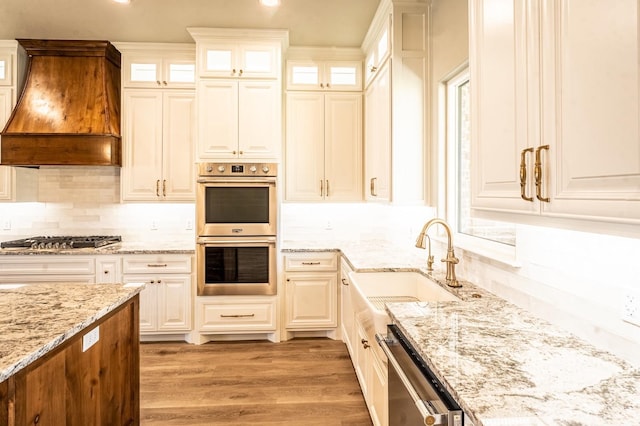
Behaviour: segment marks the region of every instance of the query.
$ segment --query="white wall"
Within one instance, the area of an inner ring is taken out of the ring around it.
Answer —
[[[124,241],[173,241],[192,244],[195,240],[194,230],[186,230],[188,220],[193,224],[195,213],[194,203],[120,203],[120,169],[115,167],[86,167],[67,166],[63,167],[42,167],[37,171],[38,189],[36,202],[0,203],[0,228],[5,228],[8,222],[11,229],[0,229],[0,241],[37,235],[122,235]],[[151,223],[155,221],[156,229],[151,231]]]

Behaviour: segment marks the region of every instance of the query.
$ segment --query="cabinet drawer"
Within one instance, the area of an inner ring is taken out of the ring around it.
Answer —
[[[231,333],[235,332],[258,331],[275,331],[276,327],[275,300],[247,300],[242,302],[237,302],[225,303],[224,301],[218,302],[199,302],[198,307],[200,311],[199,322],[199,332],[227,332]]]
[[[191,273],[191,256],[151,255],[143,256],[124,256],[122,269],[123,273],[152,274],[181,273]]]
[[[0,260],[0,269],[3,275],[39,275],[43,274],[50,275],[95,275],[95,260],[91,257],[84,257],[73,255],[41,256],[34,256],[6,256]]]
[[[337,271],[337,256],[335,252],[318,252],[316,253],[299,253],[287,254],[285,257],[285,271]]]

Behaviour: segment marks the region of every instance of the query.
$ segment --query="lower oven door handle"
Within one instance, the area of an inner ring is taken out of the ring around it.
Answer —
[[[382,335],[376,334],[376,340],[387,357],[390,365],[394,368],[403,384],[421,415],[425,425],[443,425],[442,420],[442,416],[435,412],[428,402],[422,400],[400,366],[398,362],[388,346],[386,338]]]

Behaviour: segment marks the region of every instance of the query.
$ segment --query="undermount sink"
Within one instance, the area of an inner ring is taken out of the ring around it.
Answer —
[[[370,315],[376,333],[386,334],[386,326],[390,321],[385,309],[385,303],[406,302],[431,302],[460,301],[457,297],[425,276],[417,272],[351,272],[349,275],[351,284],[350,289],[351,300],[354,308],[361,314]]]

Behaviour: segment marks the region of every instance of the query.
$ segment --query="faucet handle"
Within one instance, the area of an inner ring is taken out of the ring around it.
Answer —
[[[453,264],[457,264],[459,263],[459,259],[452,254],[447,254],[447,257],[440,260],[443,262],[447,262]]]

